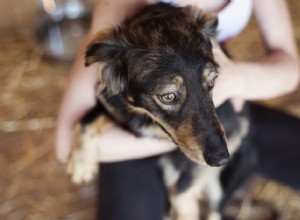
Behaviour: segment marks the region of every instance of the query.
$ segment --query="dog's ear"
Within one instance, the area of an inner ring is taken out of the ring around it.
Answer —
[[[101,82],[105,87],[108,95],[114,95],[118,94],[122,92],[126,89],[127,81],[128,73],[127,75],[126,54],[127,50],[126,41],[121,34],[120,28],[116,28],[111,30],[107,30],[104,32],[100,32],[88,46],[85,56],[85,65],[89,66],[96,62],[103,64],[101,70]]]
[[[209,41],[213,37],[215,37],[216,33],[216,29],[218,24],[218,20],[216,15],[212,14],[209,14],[205,13],[200,9],[196,7],[192,6],[187,6],[182,8],[183,12],[194,21],[199,29],[199,32],[201,32],[206,40]]]
[[[88,66],[96,62],[105,62],[113,59],[124,51],[125,47],[124,43],[123,45],[123,40],[120,34],[120,28],[115,28],[113,29],[107,29],[97,33],[94,38],[89,44],[86,51],[85,58],[85,65]]]

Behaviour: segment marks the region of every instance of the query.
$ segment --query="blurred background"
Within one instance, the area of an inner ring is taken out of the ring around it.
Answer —
[[[68,69],[85,32],[88,26],[93,0],[1,0],[0,5],[0,80],[1,84],[0,109],[0,219],[10,220],[31,219],[46,220],[51,219],[93,219],[95,214],[97,190],[94,184],[78,186],[73,185],[63,166],[58,164],[54,156],[53,143],[55,123],[58,106],[68,78]],[[262,176],[255,175],[243,196],[242,201],[236,208],[233,204],[229,212],[235,213],[236,219],[300,219],[300,193],[288,187],[269,180]],[[263,55],[260,37],[253,18],[242,34],[228,43],[229,51],[235,59],[246,60],[254,60]],[[286,112],[300,118],[300,88],[292,94],[261,103]],[[291,12],[298,49],[300,48],[300,0],[287,0]],[[254,208],[256,213],[260,212],[259,208],[254,206],[259,203],[267,207],[278,214],[276,218],[268,211],[264,211],[263,217],[254,217]]]

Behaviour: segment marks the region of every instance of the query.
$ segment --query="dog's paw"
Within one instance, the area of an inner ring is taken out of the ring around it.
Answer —
[[[76,184],[88,183],[92,181],[98,173],[98,169],[99,165],[98,160],[98,147],[95,141],[91,141],[88,145],[85,141],[85,144],[81,146],[76,148],[73,152],[70,160],[67,167],[67,171],[72,177],[72,182]]]
[[[222,218],[221,214],[218,212],[211,212],[210,214],[209,212],[208,219],[209,220],[221,220]]]
[[[89,155],[85,152],[83,152],[87,149],[79,149],[75,150],[69,162],[67,167],[67,171],[72,177],[72,182],[76,184],[88,183],[92,181],[94,179],[98,172],[98,163],[95,158],[91,158],[91,156],[94,157],[94,155]]]
[[[101,133],[103,133],[117,125],[113,122],[110,118],[105,115],[101,115],[95,120],[93,122],[83,126],[77,126],[74,132],[75,142],[75,147],[72,153],[67,169],[68,173],[72,175],[72,182],[78,184],[83,183],[87,183],[92,181],[98,173],[99,167],[99,159],[100,139]]]

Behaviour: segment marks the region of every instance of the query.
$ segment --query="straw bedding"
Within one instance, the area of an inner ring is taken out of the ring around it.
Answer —
[[[43,58],[43,51],[33,42],[31,37],[26,36],[11,35],[0,37],[0,78],[1,86],[0,107],[1,111],[0,118],[0,191],[0,219],[14,220],[25,219],[91,219],[94,214],[94,209],[96,190],[92,185],[77,187],[72,184],[66,174],[63,166],[57,164],[53,152],[53,136],[57,107],[66,82],[68,65],[51,61]]]

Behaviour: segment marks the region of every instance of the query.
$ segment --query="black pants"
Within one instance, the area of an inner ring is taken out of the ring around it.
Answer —
[[[296,189],[300,189],[300,121],[299,119],[276,110],[252,104],[250,107],[250,111],[252,116],[252,121],[254,128],[254,142],[259,156],[258,160],[257,171],[269,178],[290,186]]]
[[[150,158],[117,163],[101,164],[101,177],[99,181],[100,191],[100,196],[98,210],[98,219],[103,220],[162,220],[162,216],[168,205],[167,200],[167,193],[162,180],[162,175],[157,165],[157,157]],[[253,125],[254,133],[254,139],[253,141],[258,153],[258,160],[257,171],[270,178],[293,187],[300,189],[300,120],[291,116],[275,110],[251,104],[250,107],[251,121]]]
[[[159,169],[157,161],[159,157],[153,157],[149,158],[115,163],[100,164],[100,173],[99,184],[100,186],[98,215],[98,219],[103,220],[162,220],[164,213],[168,205],[167,193],[163,183],[161,170]]]

